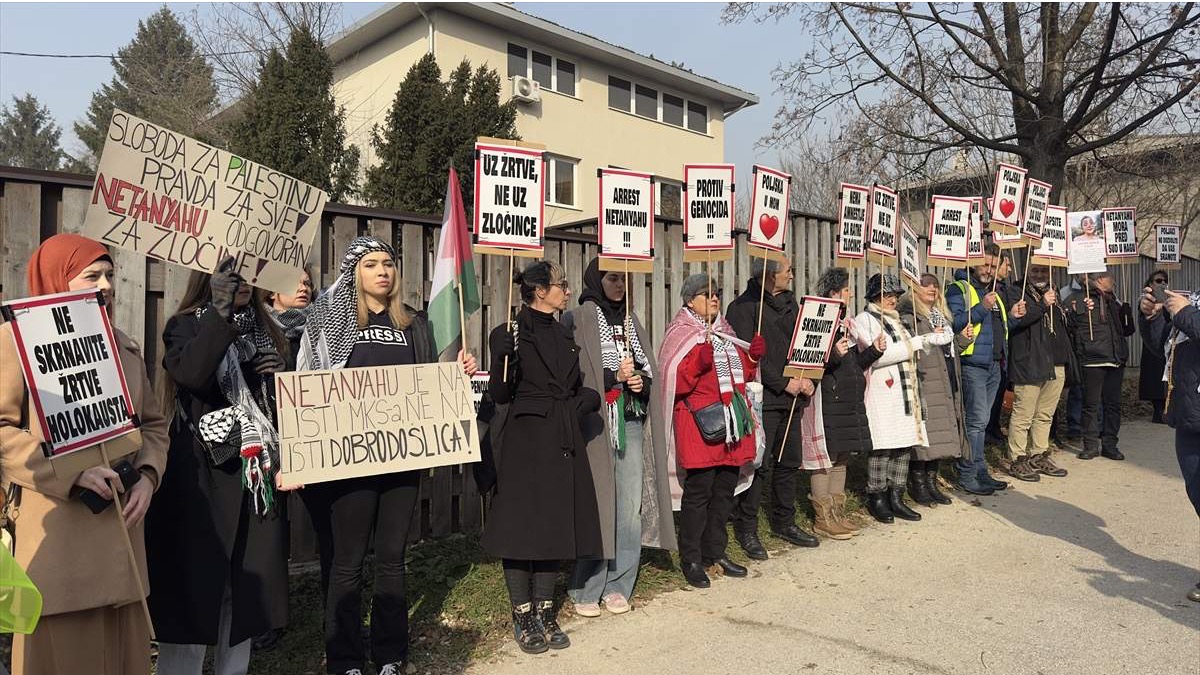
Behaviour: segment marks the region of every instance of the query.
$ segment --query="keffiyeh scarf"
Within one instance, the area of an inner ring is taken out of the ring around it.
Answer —
[[[274,506],[274,480],[279,443],[272,421],[256,401],[242,373],[242,364],[250,361],[261,351],[276,349],[270,337],[260,324],[254,306],[250,305],[236,312],[231,322],[237,330],[238,336],[227,350],[218,368],[217,375],[219,387],[230,406],[209,412],[201,417],[197,426],[202,439],[209,444],[225,444],[237,447],[242,463],[242,485],[251,495],[254,513],[265,516]],[[198,318],[213,309],[206,304],[195,312]]]
[[[373,252],[386,252],[395,260],[395,251],[390,245],[374,237],[365,236],[356,238],[350,243],[339,268],[339,276],[327,290],[321,293],[311,306],[298,357],[297,370],[328,370],[342,367],[351,354],[359,328],[357,321],[357,264],[366,255]]]
[[[303,334],[308,318],[313,306],[311,304],[303,308],[294,308],[280,311],[268,306],[267,311],[280,327],[285,337],[289,340],[299,339]]]
[[[743,364],[736,345],[717,330],[711,330],[708,334],[708,340],[713,347],[714,369],[718,382],[721,400],[725,410],[726,432],[725,444],[730,445],[735,443],[753,430],[753,420],[746,397],[746,384]],[[688,317],[700,327],[704,327],[705,321],[690,308],[685,308]]]
[[[654,377],[633,322],[632,315],[626,315],[622,328],[625,339],[623,348],[618,348],[613,330],[601,308],[597,305],[596,309],[601,350],[602,365],[604,369],[615,373],[626,356],[632,356],[636,367],[643,369],[649,377]],[[619,457],[624,457],[626,444],[625,437],[625,422],[627,415],[636,419],[646,416],[646,408],[641,396],[633,395],[625,386],[605,391],[605,403],[608,422],[610,445]]]

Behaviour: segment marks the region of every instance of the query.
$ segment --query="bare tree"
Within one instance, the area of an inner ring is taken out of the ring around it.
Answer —
[[[793,15],[816,42],[810,51],[776,69],[775,78],[787,97],[769,138],[783,143],[804,136],[814,125],[832,116],[858,115],[863,126],[856,141],[890,157],[895,173],[926,177],[944,172],[960,149],[972,145],[994,158],[1018,158],[1033,176],[1062,187],[1068,160],[1115,143],[1133,133],[1161,133],[1197,111],[1195,90],[1200,81],[1200,13],[1194,3],[1151,5],[1079,3],[922,3],[871,4],[854,2],[826,4],[732,4],[725,11],[726,21],[782,19]]]
[[[263,61],[272,48],[284,50],[293,31],[304,26],[325,45],[343,29],[342,10],[340,3],[309,2],[239,2],[235,3],[216,3],[192,10],[188,21],[192,36],[213,67],[215,80],[223,100],[229,101],[241,98],[248,93],[257,80]]]

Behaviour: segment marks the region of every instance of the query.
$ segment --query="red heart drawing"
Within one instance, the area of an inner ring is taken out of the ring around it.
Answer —
[[[1015,203],[1010,199],[1002,199],[999,204],[999,209],[1003,216],[1007,218],[1007,217],[1011,216],[1015,209]]]
[[[771,240],[779,230],[779,220],[777,216],[772,216],[765,214],[761,214],[759,221],[760,230],[766,239]]]
[[[885,382],[885,383],[889,388],[893,386],[895,382],[894,378],[889,376],[889,377]]]

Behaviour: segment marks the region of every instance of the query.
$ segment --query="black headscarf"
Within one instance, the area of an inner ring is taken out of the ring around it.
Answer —
[[[626,300],[614,301],[606,296],[603,289],[602,281],[606,273],[599,269],[599,261],[598,257],[591,260],[583,276],[584,289],[579,299],[581,305],[590,300],[599,307],[610,325],[623,325],[625,320],[625,312]],[[626,288],[626,298],[628,293]]]

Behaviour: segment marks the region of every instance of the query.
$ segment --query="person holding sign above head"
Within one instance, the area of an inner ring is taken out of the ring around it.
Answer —
[[[514,321],[493,328],[489,340],[491,363],[489,393],[498,407],[492,426],[496,471],[496,489],[481,541],[484,550],[503,559],[504,574],[512,608],[515,641],[526,654],[568,647],[571,641],[558,625],[554,590],[561,561],[605,558],[596,495],[583,431],[585,419],[600,409],[601,397],[584,383],[578,349],[569,328],[557,321],[554,314],[565,311],[571,294],[562,268],[552,261],[537,261],[515,276],[524,305]]]
[[[729,304],[726,317],[740,339],[748,341],[761,334],[768,348],[759,372],[764,391],[763,412],[763,429],[766,436],[766,453],[750,488],[738,496],[733,515],[735,538],[749,557],[758,560],[767,559],[767,552],[758,537],[758,513],[764,489],[770,490],[769,510],[771,531],[774,535],[796,546],[816,547],[820,540],[796,525],[796,482],[802,463],[801,410],[792,414],[794,400],[798,409],[806,406],[814,390],[813,382],[806,378],[786,378],[783,374],[790,350],[792,330],[800,310],[791,287],[793,272],[791,262],[752,256],[746,291]],[[788,434],[789,418],[795,425]],[[786,435],[787,447],[780,451]]]
[[[749,570],[726,557],[726,524],[732,511],[740,474],[754,462],[761,428],[752,411],[746,391],[767,351],[766,339],[757,334],[749,344],[737,339],[733,328],[720,314],[720,291],[708,274],[687,276],[681,288],[682,307],[668,326],[660,347],[658,362],[664,367],[654,399],[673,423],[666,439],[671,465],[683,470],[678,536],[682,571],[688,583],[699,588],[709,587],[708,566],[724,576],[745,577]]]
[[[892,523],[895,517],[918,522],[922,517],[903,502],[913,446],[928,444],[916,361],[921,351],[950,342],[954,336],[944,327],[926,335],[912,336],[902,323],[897,307],[904,288],[896,276],[875,274],[868,279],[866,295],[869,305],[854,319],[860,350],[873,343],[883,354],[872,365],[867,382],[865,400],[872,438],[872,451],[869,459],[867,493],[869,513],[879,522]]]
[[[577,560],[568,591],[578,615],[592,617],[600,615],[600,602],[611,614],[627,613],[637,578],[642,545],[671,550],[677,549],[672,518],[662,411],[651,404],[652,379],[658,372],[649,337],[636,317],[628,311],[624,273],[600,271],[599,258],[594,258],[584,272],[584,287],[578,307],[562,315],[562,322],[575,334],[584,386],[604,391],[601,413],[585,416],[583,431],[596,494],[605,558]]]
[[[362,632],[362,588],[364,564],[372,538],[374,542],[375,574],[370,626],[371,657],[382,675],[402,674],[409,655],[408,605],[406,595],[405,554],[419,492],[420,470],[329,480],[307,486],[299,493],[314,522],[322,562],[329,566],[324,611],[326,670],[332,674],[364,671],[367,651]],[[301,341],[297,371],[436,363],[431,326],[424,314],[402,303],[396,253],[387,242],[365,235],[351,241],[341,261],[338,279],[313,303]],[[475,358],[460,351],[457,358],[468,377],[476,372]]]
[[[234,271],[234,258],[227,258],[212,275],[193,271],[178,310],[167,322],[163,336],[167,381],[163,406],[173,415],[170,451],[162,495],[149,510],[147,540],[151,587],[150,606],[159,640],[157,671],[160,675],[193,675],[204,663],[208,645],[215,645],[215,670],[219,675],[247,673],[252,638],[285,625],[287,616],[287,531],[277,507],[278,440],[275,433],[272,373],[282,371],[288,343],[251,286]]]
[[[22,374],[10,323],[0,325],[0,469],[4,489],[13,491],[14,557],[43,595],[42,615],[34,633],[13,635],[12,673],[46,675],[84,673],[103,675],[149,673],[151,632],[142,605],[147,587],[142,520],[163,477],[167,456],[167,424],[154,397],[140,349],[128,336],[114,328],[119,364],[140,423],[138,430],[91,447],[51,460],[42,452],[44,436]],[[59,234],[46,239],[31,256],[27,270],[29,292],[35,296],[95,288],[102,293],[110,312],[114,298],[112,259],[104,245],[75,234]],[[121,498],[97,513],[84,502],[84,489],[106,502]],[[122,516],[138,563],[136,569],[131,563],[118,515]],[[132,485],[122,479],[127,467]]]
[[[1083,375],[1082,440],[1083,448],[1077,455],[1079,459],[1090,460],[1100,455],[1113,460],[1123,460],[1124,456],[1118,448],[1121,419],[1121,387],[1124,380],[1124,370],[1129,354],[1128,337],[1136,332],[1131,305],[1117,300],[1114,291],[1114,280],[1110,271],[1089,275],[1090,292],[1084,296],[1075,295],[1066,306]]]

